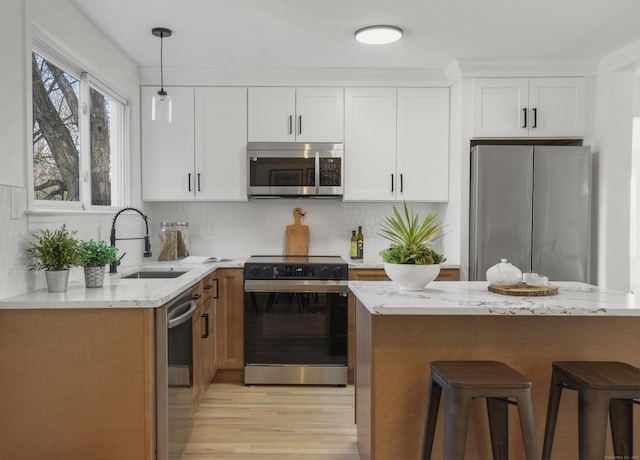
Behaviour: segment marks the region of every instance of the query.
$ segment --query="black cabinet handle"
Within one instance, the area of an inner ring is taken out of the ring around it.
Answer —
[[[201,337],[202,338],[204,339],[209,337],[209,314],[207,313],[203,314],[202,313],[201,317],[204,318],[205,323],[204,332]]]
[[[531,127],[536,128],[537,128],[537,108],[533,108],[533,126]]]
[[[188,190],[189,192],[193,191],[191,189],[191,173],[189,173],[188,176]]]
[[[401,172],[400,177],[400,192],[403,193],[403,175]]]
[[[394,192],[394,174],[391,174],[391,192]]]
[[[289,117],[289,134],[293,134],[293,117],[291,114]]]
[[[215,293],[213,298],[216,299],[220,298],[219,297],[219,286],[218,279],[216,278],[214,279],[215,287]]]
[[[209,284],[205,286],[204,287],[205,290],[209,290],[212,289],[213,285]]]
[[[199,172],[197,175],[197,191],[200,192],[201,190],[201,175]]]
[[[522,110],[523,112],[524,123],[522,127],[523,128],[527,128],[527,108],[523,108]]]
[[[300,114],[298,117],[298,134],[302,134],[302,117]]]
[[[202,294],[196,294],[192,296],[192,300],[197,300],[201,298],[202,296]]]

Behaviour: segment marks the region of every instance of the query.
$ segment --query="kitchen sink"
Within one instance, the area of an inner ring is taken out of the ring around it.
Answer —
[[[138,271],[122,277],[124,279],[155,279],[177,278],[187,272],[185,271]]]

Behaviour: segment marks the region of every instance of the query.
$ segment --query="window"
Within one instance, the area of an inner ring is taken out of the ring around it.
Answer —
[[[33,51],[32,58],[33,144],[33,196],[37,207],[87,208],[105,206],[122,206],[124,191],[123,169],[125,150],[124,140],[126,107],[124,100],[115,94],[91,76],[69,64],[59,64],[65,60],[46,57],[41,53]]]

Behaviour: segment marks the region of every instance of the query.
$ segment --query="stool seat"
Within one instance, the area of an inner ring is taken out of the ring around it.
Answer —
[[[543,460],[550,460],[562,388],[578,391],[578,418],[579,456],[580,460],[602,460],[605,456],[607,417],[609,415],[615,458],[633,458],[633,416],[632,409],[635,400],[640,398],[640,369],[625,363],[609,361],[565,361],[553,363],[542,456]]]
[[[527,378],[512,368],[501,362],[491,361],[437,361],[430,364],[431,371],[440,376],[450,387],[465,389],[486,389],[490,388],[503,389],[522,389],[531,387],[531,381]]]
[[[426,460],[431,458],[441,392],[446,391],[445,405],[443,460],[460,460],[464,459],[468,423],[471,399],[485,397],[487,408],[493,456],[494,460],[508,459],[508,405],[514,403],[508,398],[516,398],[527,460],[538,460],[531,394],[531,381],[515,370],[503,363],[495,361],[435,361],[430,364],[431,372],[427,404],[422,459]]]
[[[606,390],[640,391],[640,369],[621,362],[601,361],[570,361],[568,362],[558,362],[552,363],[556,371],[561,372],[569,379],[573,380],[576,385],[582,385],[593,389]]]

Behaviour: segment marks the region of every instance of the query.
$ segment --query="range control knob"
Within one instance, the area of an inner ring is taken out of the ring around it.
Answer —
[[[342,278],[343,274],[343,270],[341,266],[335,266],[333,269],[333,277],[337,279]]]
[[[326,279],[327,278],[329,277],[329,268],[326,266],[322,266],[320,269],[320,273],[321,277]]]
[[[251,266],[249,269],[249,272],[251,276],[255,278],[255,277],[259,276],[261,271],[259,267],[255,266]]]
[[[269,278],[273,278],[274,276],[274,267],[270,266],[265,266],[263,269],[263,275]]]

